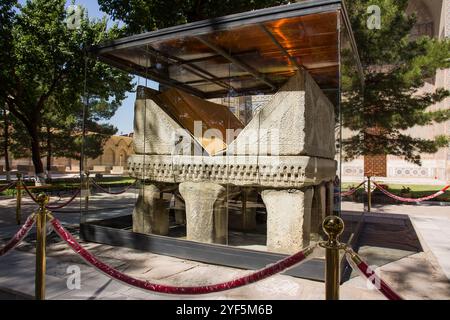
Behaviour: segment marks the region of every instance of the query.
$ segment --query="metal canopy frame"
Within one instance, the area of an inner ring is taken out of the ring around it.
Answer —
[[[106,63],[140,76],[154,80],[165,85],[181,89],[204,99],[222,97],[232,92],[236,94],[250,94],[256,91],[264,93],[276,92],[277,85],[269,80],[265,75],[242,61],[236,56],[203,38],[202,35],[237,27],[252,25],[259,25],[272,42],[293,65],[298,69],[304,68],[288,52],[269,30],[262,23],[280,19],[290,18],[336,11],[339,11],[349,35],[349,40],[354,53],[358,71],[361,79],[363,79],[362,67],[345,6],[344,0],[310,0],[297,3],[236,14],[186,24],[131,36],[101,44],[90,49],[90,53]],[[178,66],[208,83],[213,84],[224,89],[219,91],[204,92],[190,85],[203,82],[200,80],[192,80],[183,83],[169,77],[165,77],[149,68],[141,68],[117,57],[112,57],[109,53],[118,50],[132,48],[138,48],[146,45],[146,54],[160,59],[172,66]],[[213,57],[222,57],[250,75],[256,80],[261,81],[262,86],[245,90],[238,90],[225,80],[234,80],[234,77],[219,77],[193,63],[211,58]],[[194,59],[189,61],[159,51],[149,46],[149,42],[178,39],[184,37],[192,37],[211,49],[217,55]],[[325,69],[330,67],[318,67],[311,70]],[[321,88],[328,91],[332,89],[338,90],[338,88]]]
[[[238,94],[252,94],[248,91],[243,92],[229,84],[236,76],[231,75],[218,77],[206,69],[193,64],[208,59],[221,58],[229,61],[247,74],[240,76],[241,81],[256,79],[262,83],[257,93],[272,93],[277,84],[273,83],[261,73],[239,59],[239,55],[231,54],[201,37],[214,32],[247,25],[254,25],[262,30],[271,42],[292,65],[296,69],[304,69],[275,36],[263,23],[267,21],[338,11],[341,22],[347,30],[360,77],[363,79],[362,67],[345,6],[344,0],[311,0],[292,4],[237,14],[187,24],[127,37],[109,42],[90,48],[91,55],[110,65],[142,77],[152,79],[162,84],[182,90],[204,99],[218,97],[189,86],[205,81],[223,88],[222,96],[234,92]],[[280,254],[218,245],[193,242],[162,236],[140,234],[110,227],[101,223],[83,222],[80,225],[81,236],[84,240],[118,246],[123,246],[193,260],[242,268],[256,269],[285,257]],[[199,78],[183,82],[162,76],[147,66],[138,66],[129,61],[107,54],[114,51],[133,47],[143,51],[148,56],[159,59],[164,63],[182,68]],[[172,40],[183,37],[194,37],[212,50],[207,57],[198,57],[188,60],[154,49],[147,44],[154,41]],[[324,266],[320,260],[313,260],[286,272],[285,274],[322,281]],[[340,88],[331,87],[322,89],[325,94],[334,94]],[[307,70],[334,68],[329,66],[319,66]]]

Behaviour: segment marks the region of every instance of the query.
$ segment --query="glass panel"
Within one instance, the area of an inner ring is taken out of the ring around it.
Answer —
[[[336,190],[341,193],[336,197],[342,212],[341,215],[345,223],[346,228],[342,237],[342,241],[354,246],[357,238],[357,234],[361,231],[367,198],[365,178],[361,160],[346,161],[351,150],[345,148],[345,143],[355,138],[355,132],[351,130],[351,123],[352,115],[362,111],[358,109],[362,106],[361,100],[363,97],[363,81],[358,63],[359,59],[357,53],[353,47],[349,36],[351,31],[347,29],[344,18],[341,16],[340,27],[340,68],[341,72],[340,83],[341,90],[340,105],[341,125],[339,131],[339,137],[338,141],[343,141],[339,145],[343,146],[339,151],[339,169],[341,178],[339,186]]]
[[[339,53],[339,40],[343,41],[342,50],[351,49],[338,34],[349,32],[340,25],[339,10],[323,13],[249,24],[227,29],[220,28],[210,32],[150,40],[103,52],[99,55],[101,60],[138,75],[137,80],[133,138],[134,154],[129,157],[128,175],[139,180],[138,188],[130,190],[119,200],[98,187],[90,196],[90,211],[85,213],[85,222],[151,235],[285,254],[294,253],[322,236],[321,223],[326,215],[340,212],[341,166],[340,67],[345,75],[341,86],[346,89],[352,71],[352,51]],[[124,207],[119,209],[108,207],[115,201]],[[151,87],[149,79],[157,81],[160,85]]]
[[[97,92],[102,85],[95,83],[90,83],[87,77],[84,99],[83,116],[84,120],[81,159],[82,165],[79,169],[82,177],[80,187],[82,191],[80,197],[81,225],[96,225],[109,226],[119,229],[131,230],[131,216],[138,193],[137,184],[134,178],[129,175],[127,162],[134,152],[133,134],[122,134],[104,135],[100,127],[105,120],[102,116],[102,104],[106,101],[111,101],[112,97],[103,97]],[[89,57],[86,63],[92,65],[102,63],[97,59]],[[137,84],[150,81],[140,77],[136,77],[132,80]],[[94,157],[93,154],[98,154],[97,148],[102,148],[99,156]],[[129,115],[129,121],[133,122],[133,114]],[[135,96],[135,92],[129,93],[129,95]]]
[[[236,93],[242,95],[251,90],[274,93],[287,79],[293,75],[299,63],[304,66],[321,88],[338,86],[338,67],[337,52],[338,32],[336,26],[337,20],[335,11],[251,24],[229,29],[221,29],[204,34],[179,37],[174,36],[164,40],[150,40],[149,44],[132,46],[102,53],[102,58],[142,73],[145,68],[146,59],[139,59],[140,55],[146,57],[149,63],[159,60],[160,65],[148,68],[147,72],[150,77],[171,86],[176,86],[195,95],[207,97],[222,97],[227,94],[223,83],[237,81]],[[227,79],[228,70],[227,66],[230,62],[235,66],[245,66],[245,68],[236,68],[233,73],[234,79]],[[214,85],[203,83],[197,84],[202,80],[211,80]],[[287,58],[287,52],[291,58]]]

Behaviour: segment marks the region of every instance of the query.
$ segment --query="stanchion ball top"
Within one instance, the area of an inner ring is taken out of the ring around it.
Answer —
[[[330,237],[334,238],[338,236],[343,232],[344,228],[344,223],[343,221],[340,217],[332,215],[325,218],[322,224],[322,227],[325,233]]]
[[[39,204],[42,205],[46,205],[48,202],[49,201],[49,197],[44,193],[40,193],[37,197],[36,199]]]

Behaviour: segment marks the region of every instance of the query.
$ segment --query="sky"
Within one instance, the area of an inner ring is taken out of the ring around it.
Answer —
[[[127,134],[133,132],[134,112],[135,92],[129,92],[126,99],[122,102],[122,106],[120,107],[112,118],[103,122],[109,123],[113,125],[118,128],[117,134]],[[100,11],[98,3],[96,0],[76,0],[75,3],[84,7],[87,9],[89,17],[92,18],[101,18],[106,14]],[[145,79],[136,77],[135,76],[134,81],[137,84],[145,85]],[[150,81],[146,83],[150,87],[157,89],[157,83]],[[67,6],[72,5],[72,0],[66,0]],[[19,3],[23,4],[27,1],[23,0],[19,0]]]
[[[134,105],[136,94],[133,92],[129,92],[126,99],[122,102],[122,106],[118,109],[114,116],[106,122],[111,124],[118,128],[117,134],[127,134],[133,132],[134,114]],[[96,0],[76,0],[75,3],[84,7],[87,8],[88,13],[89,17],[94,18],[101,18],[106,14],[100,11],[98,3]],[[135,83],[144,85],[146,80],[135,76],[134,81]],[[146,82],[149,87],[157,88],[157,84],[152,82],[152,83]],[[67,0],[67,5],[71,4],[73,0]]]

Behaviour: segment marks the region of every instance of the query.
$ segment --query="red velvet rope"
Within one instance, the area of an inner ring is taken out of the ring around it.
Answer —
[[[348,191],[339,193],[340,192],[333,194],[336,195],[341,195],[342,197],[347,196],[349,196],[353,194],[357,191],[357,189],[363,185],[364,185],[365,181],[364,181],[357,186]]]
[[[352,250],[351,253],[347,252],[346,257],[350,265],[373,284],[379,292],[381,292],[387,299],[392,300],[403,300],[403,298],[399,295],[383,280],[372,270],[371,270],[366,262],[362,260],[363,259]]]
[[[374,182],[375,186],[383,193],[388,196],[396,200],[397,200],[405,202],[411,202],[409,203],[416,202],[420,202],[433,199],[443,194],[446,190],[450,188],[450,185],[448,185],[443,188],[439,191],[431,195],[424,197],[415,199],[411,198],[406,198],[398,196],[389,192],[379,185],[378,183]]]
[[[37,203],[39,202],[37,200],[31,192],[27,187],[26,184],[22,183],[22,185],[24,188],[24,189],[36,204]]]
[[[5,191],[6,190],[10,188],[16,184],[16,182],[11,182],[11,183],[0,188],[0,193]]]
[[[50,210],[53,210],[60,209],[66,206],[72,202],[77,196],[80,192],[82,190],[78,189],[77,190],[70,199],[66,202],[62,204],[56,206],[52,205],[47,205],[46,208]]]
[[[46,208],[52,210],[54,210],[62,208],[66,206],[72,202],[77,196],[80,192],[82,190],[78,189],[77,190],[71,198],[66,202],[60,205],[54,206],[50,205],[46,205]],[[23,185],[25,190],[35,203],[39,204],[37,200],[25,184],[21,184]]]
[[[96,186],[104,192],[109,194],[116,195],[122,194],[129,190],[136,182],[138,180],[136,180],[131,184],[124,189],[124,190],[117,192],[113,192],[109,191],[98,184],[95,180],[91,179],[91,180],[95,186]]]
[[[19,230],[0,250],[0,256],[4,255],[17,246],[26,236],[29,232],[33,226],[35,222],[35,215],[33,214],[29,216],[24,224]]]
[[[149,291],[167,294],[175,294],[196,295],[224,291],[247,285],[269,277],[285,270],[305,260],[312,252],[315,247],[310,247],[303,250],[274,264],[267,266],[260,270],[237,279],[226,282],[210,285],[192,287],[178,287],[152,283],[146,281],[133,278],[105,264],[81,246],[74,238],[60,223],[57,219],[53,218],[51,222],[55,231],[71,248],[75,252],[87,262],[108,276],[124,283],[144,290]]]

